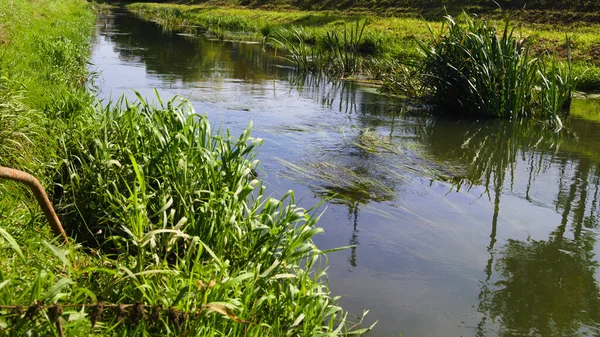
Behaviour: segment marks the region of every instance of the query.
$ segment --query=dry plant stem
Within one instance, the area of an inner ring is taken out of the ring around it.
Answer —
[[[68,243],[68,239],[59,219],[58,218],[51,204],[43,187],[35,177],[25,172],[0,166],[0,179],[7,179],[22,183],[30,187],[51,226],[53,231],[57,236],[60,235],[64,239],[65,243]]]

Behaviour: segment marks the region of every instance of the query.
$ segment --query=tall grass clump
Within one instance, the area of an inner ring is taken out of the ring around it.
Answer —
[[[350,27],[350,29],[344,29],[342,33],[331,31],[327,31],[325,42],[329,47],[329,66],[330,72],[335,73],[342,76],[355,74],[359,72],[362,58],[360,53],[360,49],[363,37],[363,34],[368,22],[365,19],[362,24],[357,20],[354,26]]]
[[[579,77],[573,74],[573,69],[570,46],[571,42],[567,35],[566,42],[568,53],[566,65],[559,63],[552,57],[549,67],[546,63],[541,63],[539,71],[539,75],[541,79],[540,84],[540,106],[542,111],[542,115],[552,117],[556,116],[557,112],[568,113],[571,106],[572,97],[575,90],[575,84],[579,81]]]
[[[172,321],[146,328],[153,332],[164,333],[172,329],[178,333],[265,336],[313,335],[324,334],[338,335],[350,332],[346,322],[346,315],[329,294],[324,273],[319,267],[322,253],[312,242],[312,237],[323,230],[315,226],[318,216],[295,205],[292,191],[279,199],[268,197],[253,172],[258,164],[253,158],[255,149],[262,141],[250,137],[250,127],[238,137],[212,130],[206,117],[195,114],[189,102],[177,98],[154,107],[140,97],[136,104],[123,100],[107,108],[98,120],[89,122],[99,124],[98,132],[66,138],[61,141],[66,151],[61,170],[61,209],[72,234],[87,243],[99,245],[99,253],[120,261],[123,281],[119,286],[128,290],[112,291],[114,282],[101,282],[94,286],[101,289],[104,298],[121,303],[142,303],[148,306],[160,306],[188,314],[213,311],[224,317],[219,319],[203,314],[175,326]],[[99,271],[100,277],[114,277]]]
[[[377,39],[372,37],[365,43],[363,36],[368,20],[361,22],[357,20],[354,25],[344,28],[342,32],[331,30],[326,31],[323,37],[317,39],[316,43],[308,43],[306,30],[298,28],[292,28],[291,37],[289,30],[278,30],[271,40],[288,52],[285,58],[301,71],[308,72],[323,72],[331,76],[342,77],[358,74],[363,68],[365,54],[377,52],[378,46]]]
[[[289,32],[284,32],[280,30],[275,31],[274,35],[276,36],[270,38],[278,46],[286,50],[287,54],[283,58],[285,59],[298,69],[304,72],[315,72],[320,71],[324,63],[324,54],[308,43],[303,29],[293,28],[291,31],[291,37]]]
[[[421,44],[424,60],[422,66],[424,85],[430,88],[432,99],[444,112],[472,116],[500,117],[527,116],[532,112],[534,98],[533,91],[536,84],[537,70],[536,66],[538,60],[529,56],[529,48],[521,44],[515,35],[515,28],[510,26],[508,20],[500,32],[482,20],[476,20],[464,14],[459,18],[463,21],[462,25],[450,16],[445,17],[443,28],[444,34],[437,36],[432,32],[433,41],[429,44]]]
[[[84,221],[90,232],[102,231],[107,235],[120,234],[135,235],[135,229],[114,225],[115,219],[128,219],[132,210],[128,206],[130,196],[122,191],[132,191],[136,181],[142,177],[146,183],[140,193],[150,196],[147,216],[151,222],[160,222],[156,215],[167,204],[171,204],[177,216],[186,218],[186,233],[201,236],[205,242],[210,245],[221,236],[229,237],[229,245],[223,248],[228,251],[238,248],[234,240],[245,209],[236,203],[249,197],[257,181],[251,182],[251,173],[257,163],[251,161],[254,147],[260,144],[260,140],[250,138],[249,129],[238,138],[231,137],[228,132],[221,134],[214,134],[205,116],[195,115],[186,101],[172,101],[155,108],[139,97],[140,102],[134,105],[125,100],[105,108],[97,129],[93,140],[87,139],[87,134],[78,140],[76,135],[70,135],[62,140],[65,149],[70,150],[62,168],[65,178],[62,204],[67,205],[65,211],[76,216],[72,223]],[[232,204],[241,208],[231,209]],[[138,231],[149,230],[145,226]]]
[[[530,56],[529,47],[525,40],[518,37],[513,26],[506,20],[502,29],[498,30],[483,20],[476,20],[464,13],[457,21],[449,15],[445,17],[441,34],[435,34],[432,30],[430,43],[420,43],[420,48],[424,56],[423,62],[420,64],[424,86],[432,101],[445,113],[476,117],[497,117],[501,118],[541,116],[548,119],[555,119],[564,113],[563,104],[549,103],[553,100],[569,101],[574,87],[574,78],[570,75],[571,67],[560,70],[554,64],[547,75],[545,71],[547,60]]]

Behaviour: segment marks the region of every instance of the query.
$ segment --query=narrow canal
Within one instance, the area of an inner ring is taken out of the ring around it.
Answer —
[[[100,73],[94,83],[105,104],[123,94],[135,100],[133,88],[149,99],[158,91],[164,99],[178,94],[190,100],[198,113],[207,114],[212,123],[237,135],[252,121],[254,136],[265,140],[256,157],[261,161],[259,176],[272,194],[281,196],[290,189],[296,190],[296,201],[307,209],[325,200],[320,225],[326,232],[315,240],[321,249],[351,245],[355,248],[329,254],[329,283],[333,294],[344,296],[340,303],[355,315],[370,310],[364,322],[380,321],[370,336],[495,336],[571,336],[600,334],[600,294],[597,252],[600,199],[600,105],[592,101],[575,101],[573,115],[561,130],[533,122],[446,120],[432,117],[420,106],[378,94],[374,88],[347,82],[336,82],[314,76],[302,76],[287,66],[274,49],[264,45],[210,40],[206,37],[163,33],[157,25],[134,18],[123,11],[99,16],[91,69]]]

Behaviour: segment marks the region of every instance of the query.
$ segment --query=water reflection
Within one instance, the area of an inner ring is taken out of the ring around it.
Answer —
[[[596,278],[598,264],[595,258],[596,235],[599,201],[598,197],[600,168],[596,152],[587,147],[591,144],[598,145],[596,140],[580,141],[594,125],[591,121],[572,119],[566,129],[556,130],[536,121],[497,121],[491,122],[443,124],[431,123],[420,133],[429,144],[431,152],[438,160],[463,168],[463,175],[453,180],[454,188],[481,186],[494,205],[489,245],[487,249],[490,256],[484,270],[485,278],[482,282],[478,310],[482,315],[482,320],[478,326],[478,336],[488,336],[492,326],[499,325],[496,332],[502,336],[576,336],[586,331],[599,332],[597,323],[600,319],[600,294]],[[561,215],[560,223],[547,240],[509,240],[498,249],[495,249],[502,196],[508,193],[520,197],[530,203],[545,207],[554,206],[555,211]]]
[[[145,64],[147,71],[163,78],[170,78],[180,80],[185,83],[193,83],[208,78],[230,78],[259,83],[263,80],[272,78],[280,73],[288,73],[290,69],[275,67],[275,55],[274,50],[269,49],[271,57],[265,57],[264,46],[238,42],[224,42],[209,40],[183,34],[172,33],[170,38],[155,38],[163,34],[162,29],[154,23],[140,20],[133,20],[129,14],[118,12],[114,15],[106,16],[100,24],[116,28],[112,30],[102,30],[101,34],[111,42],[115,44],[121,58],[131,62],[137,62]]]
[[[547,241],[528,240],[524,241],[510,240],[499,252],[500,257],[496,267],[499,280],[492,283],[484,282],[479,297],[480,303],[478,310],[484,314],[484,322],[487,317],[500,322],[499,335],[507,336],[580,336],[586,329],[596,333],[600,332],[597,322],[600,318],[600,310],[599,289],[595,279],[595,275],[598,264],[594,259],[593,247],[596,243],[596,236],[589,232],[575,239],[564,238],[564,226],[560,226]],[[480,324],[478,336],[487,336],[484,324]]]

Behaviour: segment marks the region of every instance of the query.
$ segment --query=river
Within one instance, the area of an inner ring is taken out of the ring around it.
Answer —
[[[326,231],[315,240],[321,249],[352,245],[349,249],[329,254],[329,284],[333,294],[342,296],[341,305],[356,315],[370,309],[364,324],[379,322],[369,336],[560,336],[600,335],[600,297],[597,241],[600,210],[600,104],[591,101],[575,100],[572,115],[561,130],[533,121],[482,121],[433,118],[424,106],[377,94],[376,88],[349,82],[335,82],[319,76],[302,76],[288,66],[275,49],[261,44],[211,40],[198,34],[165,33],[154,23],[141,21],[122,11],[98,16],[90,69],[99,72],[94,82],[105,105],[123,94],[135,100],[133,89],[152,100],[157,89],[163,99],[180,95],[190,100],[198,113],[207,114],[213,126],[229,129],[236,136],[252,121],[254,136],[265,140],[256,157],[261,161],[259,177],[275,197],[293,188],[298,203],[307,209],[325,200],[320,209],[325,211],[319,223]]]

